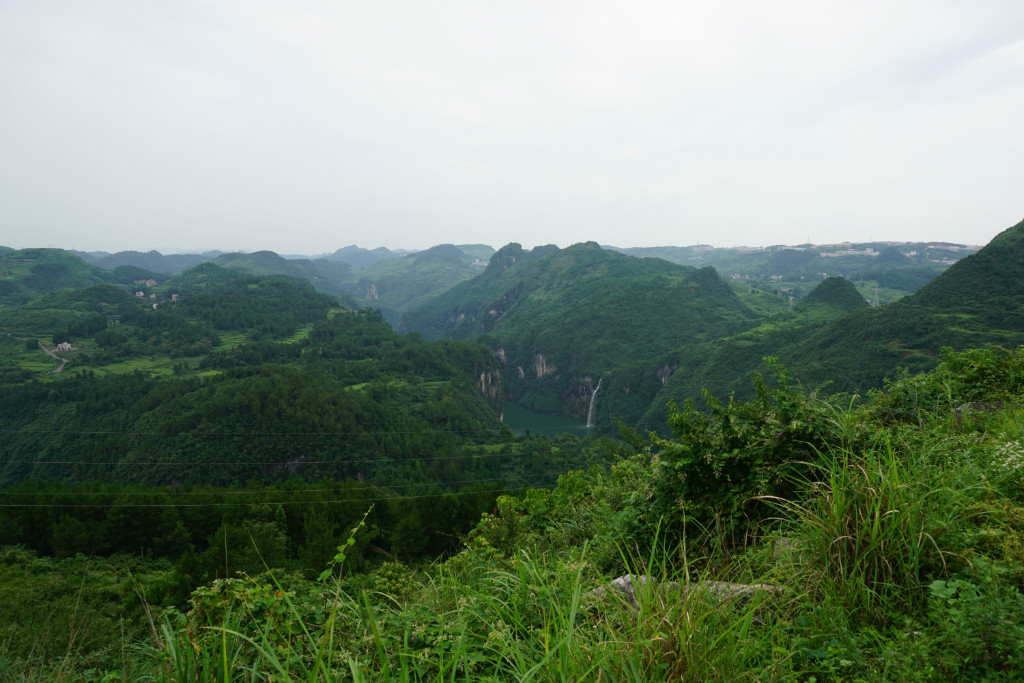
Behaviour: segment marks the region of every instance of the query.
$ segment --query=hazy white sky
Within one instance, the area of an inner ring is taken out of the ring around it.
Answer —
[[[878,239],[947,241],[981,244],[1024,217],[1024,3],[1019,0],[832,0],[690,2],[365,0],[358,2],[0,0],[0,244],[103,250],[256,250],[316,254],[347,245],[423,248],[439,243],[568,244],[588,240],[623,246],[708,243],[720,246]]]

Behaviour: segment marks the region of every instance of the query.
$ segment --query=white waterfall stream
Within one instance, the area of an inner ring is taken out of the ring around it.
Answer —
[[[587,421],[586,425],[588,429],[593,428],[595,424],[595,404],[596,396],[601,386],[601,378],[599,378],[598,384],[592,394],[589,405]]]

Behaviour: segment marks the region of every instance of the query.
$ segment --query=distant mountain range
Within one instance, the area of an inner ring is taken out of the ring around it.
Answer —
[[[440,245],[421,251],[380,248],[371,250],[350,245],[332,253],[313,257],[279,255],[274,252],[228,253],[213,251],[200,254],[181,254],[163,255],[156,251],[144,252],[128,251],[111,254],[104,252],[70,252],[92,265],[105,269],[129,266],[147,271],[147,276],[162,282],[174,275],[204,263],[211,263],[233,271],[259,275],[285,275],[306,280],[319,290],[330,294],[351,296],[365,305],[381,309],[387,319],[396,323],[401,313],[480,271],[495,250],[487,245]]]
[[[432,339],[465,339],[486,345],[498,360],[504,396],[535,410],[586,417],[593,405],[606,422],[614,416],[631,423],[660,424],[666,402],[698,398],[703,387],[720,395],[749,393],[750,377],[768,355],[780,358],[799,378],[814,386],[828,382],[827,391],[875,388],[900,365],[916,370],[931,367],[940,348],[992,343],[1013,345],[1024,342],[1022,225],[1016,225],[982,248],[944,243],[807,245],[720,249],[704,246],[644,248],[604,248],[592,242],[561,249],[552,245],[526,250],[514,243],[495,251],[487,245],[440,245],[424,251],[369,250],[353,245],[316,258],[285,257],[273,252],[162,255],[157,252],[82,253],[52,249],[0,250],[0,328],[10,329],[13,321],[41,334],[58,323],[66,331],[88,311],[61,313],[60,299],[27,306],[49,292],[101,285],[115,286],[151,302],[193,296],[244,278],[290,277],[304,281],[350,308],[379,308],[394,327]]]
[[[503,363],[506,395],[533,409],[586,416],[593,397],[600,415],[653,426],[662,425],[668,400],[698,399],[704,387],[721,396],[751,394],[751,376],[769,355],[780,358],[800,380],[829,391],[862,391],[877,387],[901,365],[917,371],[933,367],[940,348],[992,343],[1014,346],[1024,342],[1024,223],[1010,228],[977,253],[959,245],[838,245],[833,250],[776,248],[722,253],[699,247],[654,249],[661,255],[704,263],[714,259],[748,271],[732,274],[730,290],[713,268],[697,269],[652,258],[627,259],[591,244],[568,248],[542,247],[527,253],[514,244],[499,250],[484,273],[456,286],[403,318],[403,326],[432,338],[476,339],[488,345]],[[925,283],[920,292],[885,306],[870,307],[850,277],[880,280],[908,287]],[[754,314],[757,290],[734,285],[756,281],[759,288],[779,281],[776,299],[790,304],[767,315]],[[823,267],[849,269],[848,278],[828,277]],[[957,255],[968,257],[948,266]]]
[[[282,274],[306,279],[323,292],[348,295],[365,305],[381,309],[387,319],[396,325],[403,313],[410,312],[455,284],[476,276],[495,252],[489,245],[470,245],[440,245],[424,251],[379,248],[367,249],[352,245],[318,256],[279,255],[273,252],[233,253],[214,251],[191,254],[162,254],[156,251],[92,252],[70,251],[88,263],[107,270],[128,267],[145,270],[157,281],[209,261],[230,269],[255,274]],[[818,245],[718,248],[704,245],[631,248],[603,247],[633,256],[660,258],[677,264],[697,267],[712,266],[725,278],[778,294],[783,290],[798,301],[827,275],[840,275],[875,288],[873,295],[883,303],[919,289],[955,261],[976,251],[978,247],[945,243],[901,243],[873,242]]]
[[[634,374],[657,370],[655,360],[685,338],[696,342],[730,334],[753,324],[757,316],[711,268],[698,269],[658,259],[636,258],[603,249],[593,242],[560,249],[552,246],[526,251],[514,243],[497,252],[483,273],[446,291],[418,310],[403,317],[403,329],[422,333],[427,339],[444,338],[475,339],[489,345],[502,363],[506,395],[534,409],[587,417],[591,397],[603,379],[603,386],[616,385],[610,378],[620,378],[619,385],[637,392],[641,383]],[[645,405],[651,396],[633,395]]]

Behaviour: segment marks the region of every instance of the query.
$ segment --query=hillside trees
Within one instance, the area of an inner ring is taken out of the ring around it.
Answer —
[[[416,330],[430,337],[472,339],[487,344],[502,362],[503,388],[511,399],[537,411],[587,416],[591,395],[603,376],[601,406],[615,405],[613,414],[634,423],[662,383],[656,378],[662,356],[683,344],[697,344],[750,326],[756,316],[710,268],[696,269],[656,259],[638,259],[602,249],[592,242],[565,248],[541,247],[528,252],[513,243],[496,252],[486,270],[471,281],[461,283],[403,319],[404,328]]]

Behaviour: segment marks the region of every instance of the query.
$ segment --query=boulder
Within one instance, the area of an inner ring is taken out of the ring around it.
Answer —
[[[619,594],[633,607],[638,607],[638,595],[649,583],[661,598],[677,596],[683,601],[692,595],[701,594],[707,595],[719,601],[725,601],[739,598],[746,599],[759,595],[780,595],[784,589],[770,584],[743,584],[720,581],[698,581],[681,587],[679,582],[673,581],[659,582],[654,578],[644,575],[627,574],[612,580],[609,585],[590,591],[589,595],[599,596],[612,592]]]

